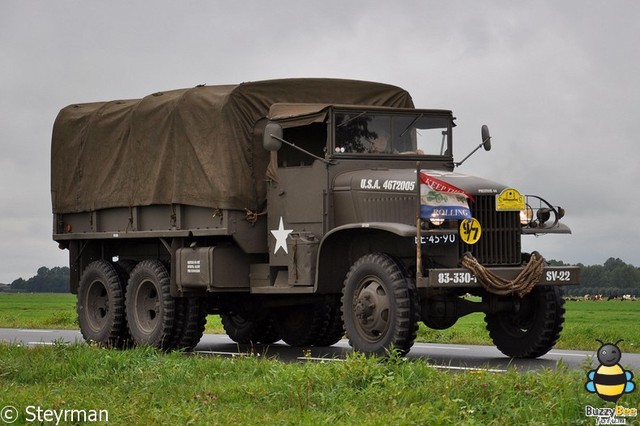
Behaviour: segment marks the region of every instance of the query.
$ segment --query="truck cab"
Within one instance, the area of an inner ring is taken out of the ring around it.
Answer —
[[[527,234],[570,233],[569,228],[559,222],[565,211],[536,196],[526,196],[503,184],[456,172],[453,151],[454,118],[451,111],[352,106],[302,105],[298,116],[294,105],[272,107],[271,122],[265,127],[264,147],[276,153],[277,172],[269,182],[269,228],[279,233],[286,229],[293,255],[275,237],[270,246],[271,265],[283,266],[275,273],[297,285],[313,285],[313,293],[328,294],[341,293],[342,315],[352,345],[367,352],[382,353],[392,347],[407,351],[417,332],[416,318],[432,328],[441,329],[453,326],[459,317],[472,312],[485,311],[489,330],[498,347],[509,356],[530,357],[546,353],[558,338],[563,319],[562,299],[557,284],[578,284],[578,268],[556,268],[545,265],[540,254],[521,253],[521,238]],[[296,248],[302,245],[317,262],[305,262],[302,275]],[[485,127],[481,145],[490,150],[490,137]],[[543,326],[537,323],[552,311],[554,320]],[[401,277],[395,281],[390,276],[391,271]],[[522,326],[533,321],[535,329]],[[547,313],[534,312],[538,305]],[[278,114],[281,107],[287,114]]]

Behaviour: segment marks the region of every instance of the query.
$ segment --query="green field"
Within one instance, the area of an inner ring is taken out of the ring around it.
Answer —
[[[0,409],[9,405],[16,408],[19,418],[15,423],[78,424],[80,415],[95,415],[116,425],[184,424],[205,425],[242,425],[246,424],[313,425],[361,424],[366,425],[551,425],[596,424],[596,418],[585,416],[585,407],[614,407],[585,391],[587,364],[582,371],[569,370],[562,366],[530,372],[511,370],[505,373],[439,370],[420,360],[409,360],[395,356],[385,359],[368,358],[359,354],[349,355],[346,360],[315,362],[285,363],[258,353],[230,358],[160,352],[147,347],[124,351],[103,349],[94,346],[56,344],[29,349],[16,344],[0,344]],[[569,302],[567,306],[566,330],[560,343],[564,347],[594,350],[600,345],[594,340],[626,340],[620,345],[624,353],[638,347],[637,325],[640,314],[640,302]],[[0,296],[0,327],[76,328],[73,295],[6,294]],[[438,332],[421,329],[420,339],[429,341],[490,344],[481,315],[476,314],[464,318],[450,330]],[[617,405],[639,409],[638,392],[621,397]],[[219,322],[210,316],[208,332],[221,332]],[[638,417],[628,417],[626,424],[638,424]],[[57,421],[55,416],[67,415],[67,421]]]
[[[615,342],[624,339],[620,346],[623,352],[640,352],[640,302],[614,300],[616,301],[570,301],[565,304],[566,310],[564,329],[556,348],[568,349],[595,350],[600,346],[596,339]],[[78,329],[75,307],[75,296],[70,294],[0,294],[0,328]],[[485,327],[483,314],[476,313],[462,318],[452,328],[445,330],[429,330],[421,324],[417,341],[439,343],[481,344],[492,345]],[[206,329],[206,333],[224,333],[218,316],[209,316]]]

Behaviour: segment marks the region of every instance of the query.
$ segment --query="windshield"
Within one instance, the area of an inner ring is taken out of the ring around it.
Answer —
[[[414,114],[390,114],[371,112],[352,111],[348,112],[335,112],[335,154],[347,153],[417,155],[427,155],[450,156],[449,152],[451,140],[451,118],[446,116],[436,116],[418,112]]]

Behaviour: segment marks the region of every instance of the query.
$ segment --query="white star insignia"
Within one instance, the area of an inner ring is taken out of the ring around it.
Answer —
[[[270,231],[276,239],[276,242],[274,250],[275,255],[279,249],[283,248],[286,254],[288,254],[288,249],[286,241],[288,236],[292,233],[293,229],[284,229],[283,220],[281,216],[280,219],[279,226],[277,230],[272,230]]]

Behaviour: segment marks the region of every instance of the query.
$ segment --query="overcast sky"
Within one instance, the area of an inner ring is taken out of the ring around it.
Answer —
[[[477,153],[457,170],[508,184],[528,194],[537,194],[566,209],[565,221],[574,234],[524,238],[526,250],[538,249],[545,257],[573,263],[598,264],[613,256],[640,267],[640,200],[638,196],[640,145],[640,8],[639,1],[437,1],[425,0],[386,2],[364,1],[103,1],[1,0],[0,5],[0,237],[0,283],[33,276],[39,267],[68,266],[68,252],[59,250],[51,239],[50,146],[52,124],[60,108],[72,103],[133,98],[168,89],[288,77],[334,77],[379,81],[401,86],[411,93],[417,107],[453,109],[458,125],[454,139],[458,161],[480,142],[480,126],[489,124],[494,149]]]

